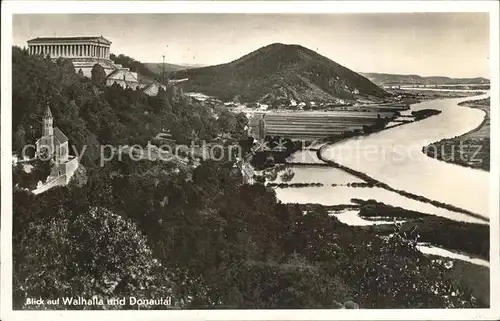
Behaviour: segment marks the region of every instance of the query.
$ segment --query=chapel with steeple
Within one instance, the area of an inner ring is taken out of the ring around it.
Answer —
[[[78,158],[74,156],[69,155],[68,138],[60,129],[54,126],[54,119],[49,106],[47,104],[42,121],[42,135],[36,142],[36,157],[42,161],[50,161],[52,165],[50,176],[47,179],[46,184],[52,184],[49,188],[58,185],[67,185],[79,165]]]

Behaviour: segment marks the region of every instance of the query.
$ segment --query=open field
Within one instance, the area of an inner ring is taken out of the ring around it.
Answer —
[[[302,112],[294,113],[269,113],[265,115],[266,135],[273,136],[282,136],[292,138],[303,138],[318,139],[339,136],[346,132],[363,132],[364,128],[375,125],[383,119],[391,119],[395,117],[397,113],[388,111],[374,112],[338,111],[334,112],[324,112],[306,113]]]
[[[475,129],[463,135],[449,139],[444,139],[429,145],[423,148],[423,152],[432,157],[448,162],[460,165],[489,171],[490,167],[490,98],[485,99],[465,102],[459,105],[479,109],[485,112],[485,117],[482,123]]]

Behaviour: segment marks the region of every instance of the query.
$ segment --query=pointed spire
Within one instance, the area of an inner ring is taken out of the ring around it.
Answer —
[[[47,106],[45,110],[44,117],[45,118],[53,118],[50,108],[48,103],[47,102]]]

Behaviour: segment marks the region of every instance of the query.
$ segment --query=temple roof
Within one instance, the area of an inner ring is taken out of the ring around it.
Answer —
[[[54,136],[56,145],[60,145],[63,143],[68,141],[68,140],[67,136],[63,133],[62,132],[59,128],[55,127],[54,130]]]
[[[102,36],[81,36],[79,37],[39,37],[26,41],[29,43],[27,44],[33,43],[54,42],[67,42],[80,41],[99,42],[105,44],[111,44],[111,41],[110,41]]]

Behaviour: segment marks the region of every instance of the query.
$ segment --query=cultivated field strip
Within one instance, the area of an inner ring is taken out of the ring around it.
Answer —
[[[281,113],[265,114],[266,134],[273,136],[284,136],[292,138],[324,138],[332,136],[338,136],[347,131],[363,130],[363,126],[375,125],[379,118],[393,118],[396,114],[392,112],[341,112],[317,113]]]

